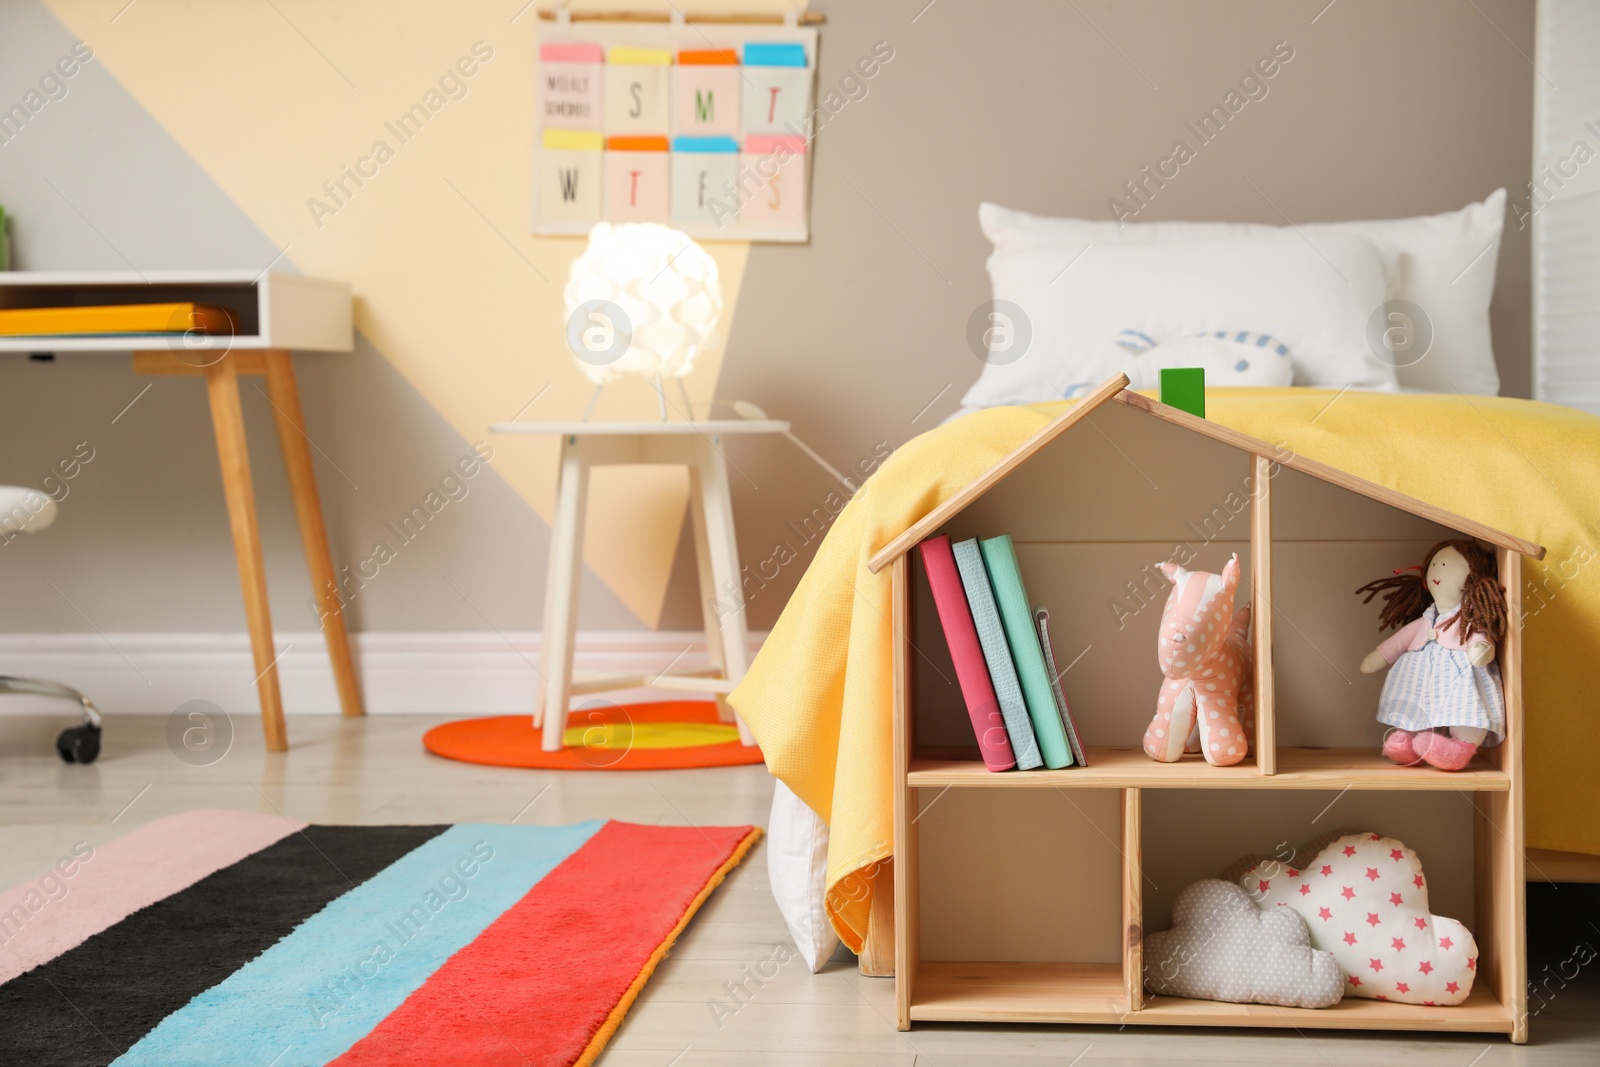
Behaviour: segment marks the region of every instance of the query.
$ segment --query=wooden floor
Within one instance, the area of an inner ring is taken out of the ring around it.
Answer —
[[[1499,1037],[1343,1033],[1330,1031],[1221,1031],[923,1024],[906,1035],[895,1032],[892,980],[862,978],[843,953],[818,976],[786,957],[788,940],[769,893],[764,849],[758,848],[711,900],[652,979],[601,1060],[610,1067],[777,1066],[789,1067],[954,1067],[958,1065],[1135,1065],[1272,1063],[1375,1067],[1393,1064],[1486,1067],[1511,1064],[1590,1065],[1600,1062],[1600,957],[1564,986],[1553,976],[1578,944],[1600,946],[1600,931],[1577,910],[1532,906],[1530,974],[1551,976],[1547,1005],[1532,1021],[1532,1042],[1520,1048]],[[765,822],[772,786],[762,767],[673,772],[565,773],[506,770],[450,763],[424,754],[419,736],[437,720],[404,717],[296,718],[289,726],[295,749],[280,756],[264,752],[257,719],[241,717],[232,750],[212,767],[186,766],[167,746],[165,717],[117,717],[107,725],[105,755],[92,767],[65,767],[53,754],[53,738],[68,718],[0,717],[0,886],[34,877],[79,839],[99,844],[158,816],[200,807],[230,807],[323,822],[370,823],[483,821],[555,824],[597,817],[663,824]]]

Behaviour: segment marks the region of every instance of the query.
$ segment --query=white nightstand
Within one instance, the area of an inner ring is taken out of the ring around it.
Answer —
[[[543,749],[553,752],[562,748],[568,707],[572,695],[638,687],[714,692],[723,721],[737,721],[723,697],[734,688],[748,670],[748,638],[742,598],[734,596],[736,606],[726,605],[718,590],[740,587],[740,570],[724,446],[729,437],[787,433],[790,423],[774,420],[709,420],[696,422],[564,423],[495,423],[489,427],[495,433],[554,434],[562,438],[561,466],[547,583],[541,654],[545,691],[533,721],[543,729]],[[690,496],[701,599],[711,667],[703,671],[654,676],[637,674],[574,680],[572,666],[589,472],[595,466],[655,464],[687,466],[690,476]],[[743,744],[755,744],[747,728],[737,723]]]

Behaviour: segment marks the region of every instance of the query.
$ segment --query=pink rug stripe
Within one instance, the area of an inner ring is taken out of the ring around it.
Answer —
[[[0,985],[74,947],[140,909],[187,888],[203,878],[303,829],[308,824],[274,815],[217,809],[193,811],[158,819],[96,849],[83,843],[64,854],[50,870],[0,894]]]

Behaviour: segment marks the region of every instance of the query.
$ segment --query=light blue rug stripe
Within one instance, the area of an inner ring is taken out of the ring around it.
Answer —
[[[461,824],[430,840],[358,887],[342,895],[251,962],[168,1017],[116,1061],[114,1067],[214,1067],[222,1063],[285,1067],[320,1067],[339,1056],[402,1003],[450,956],[466,945],[604,825],[600,820],[558,827]]]

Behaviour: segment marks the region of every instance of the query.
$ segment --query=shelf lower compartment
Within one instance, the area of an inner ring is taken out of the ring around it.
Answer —
[[[924,961],[919,965],[909,1009],[912,1021],[1021,1023],[1135,1024],[1146,1025],[1329,1028],[1512,1033],[1513,1017],[1482,981],[1464,1004],[1450,1007],[1430,1007],[1351,997],[1323,1010],[1152,996],[1142,1010],[1130,1011],[1119,964],[975,963]]]
[[[918,1021],[1056,1023],[1095,1023],[1118,1022],[1129,1013],[1121,964],[1000,963],[923,961],[919,964],[910,1010],[911,1018]]]
[[[1427,767],[1404,767],[1391,764],[1377,750],[1362,748],[1277,748],[1277,774],[1263,775],[1252,761],[1229,767],[1212,767],[1198,755],[1187,755],[1177,763],[1163,764],[1150,759],[1139,747],[1089,747],[1087,766],[1056,770],[989,772],[979,760],[911,759],[907,781],[911,787],[1080,788],[1264,788],[1297,789],[1317,788],[1393,790],[1508,791],[1511,781],[1506,772],[1483,761],[1457,773]]]

